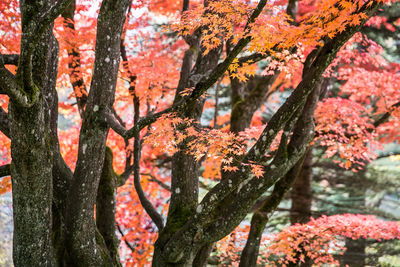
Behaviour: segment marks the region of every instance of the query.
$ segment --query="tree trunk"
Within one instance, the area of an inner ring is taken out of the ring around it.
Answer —
[[[160,234],[155,245],[155,249],[153,262],[153,266],[191,266],[199,248],[196,250],[189,249],[189,252],[182,256],[182,261],[175,263],[171,263],[162,259],[161,255],[163,248],[171,237],[188,221],[191,216],[195,214],[198,203],[198,172],[199,164],[195,157],[187,153],[187,144],[192,138],[188,138],[179,145],[179,151],[174,154],[172,158],[171,189],[171,200],[169,208],[166,226]],[[199,49],[199,38],[197,31],[191,39],[192,46],[185,53],[182,66],[180,79],[174,101],[174,103],[178,103],[182,99],[181,92],[185,89],[194,86],[197,78],[207,75],[208,71],[217,65],[222,49],[220,48],[214,49],[206,55],[202,54],[202,50],[198,53],[195,65],[191,71],[191,64],[194,56],[193,49]],[[180,117],[193,119],[198,122],[203,111],[204,99],[198,99],[195,104],[179,114]],[[197,259],[198,262],[200,255],[204,256],[207,260],[208,255],[201,253]]]
[[[115,220],[116,204],[116,198],[117,176],[114,171],[113,166],[113,156],[112,151],[108,146],[106,149],[105,158],[99,185],[96,202],[96,225],[99,232],[104,239],[104,242],[110,256],[111,262],[113,266],[122,266],[119,259],[119,251],[118,253],[119,242],[116,234],[116,224]]]
[[[343,255],[342,260],[343,267],[347,265],[353,267],[361,267],[365,266],[366,255],[365,251],[366,245],[366,240],[362,238],[356,240],[350,239],[346,239],[346,250]]]
[[[32,62],[35,72],[32,76],[34,84],[31,92],[27,91],[27,94],[40,91],[38,98],[33,106],[29,108],[21,107],[11,97],[9,106],[11,147],[11,152],[13,160],[11,166],[14,225],[13,250],[14,265],[19,266],[51,266],[55,264],[51,237],[52,233],[53,172],[53,146],[54,142],[50,125],[50,118],[46,100],[48,92],[55,90],[55,84],[58,58],[53,53],[58,55],[57,44],[52,33],[52,23],[46,29],[34,51]],[[24,32],[32,11],[24,9],[22,13],[23,27]],[[46,8],[47,4],[34,7],[40,10]],[[26,37],[23,35],[21,43],[27,42]]]
[[[366,251],[365,253],[366,245],[366,240],[362,238],[355,240],[347,238],[345,243],[346,249],[341,259],[341,264],[346,265],[353,267],[360,267],[365,266],[366,256]],[[357,173],[354,173],[353,177],[347,181],[348,186],[351,190],[349,193],[349,199],[354,198],[353,203],[354,207],[360,207],[361,210],[365,205],[365,193],[366,189],[363,185],[366,178],[365,175],[367,170],[368,162],[365,162],[364,168]]]
[[[51,243],[52,215],[52,194],[53,190],[52,177],[52,153],[48,145],[49,141],[48,131],[44,120],[43,97],[41,95],[34,106],[28,109],[21,109],[11,101],[9,108],[9,113],[11,118],[12,154],[13,161],[11,167],[13,199],[14,233],[13,247],[14,259],[15,266],[51,266],[54,264],[52,247]]]
[[[275,184],[274,189],[270,196],[265,201],[262,207],[254,213],[251,223],[251,227],[246,244],[241,256],[240,263],[240,267],[251,266],[256,266],[257,259],[259,252],[259,248],[264,228],[270,217],[286,194],[298,178],[305,174],[305,167],[312,163],[312,152],[310,155],[311,147],[305,154],[288,173]],[[315,110],[323,87],[320,81],[309,96],[295,125],[293,131],[293,135],[289,143],[297,147],[300,139],[301,141],[302,136],[314,131],[313,115]]]
[[[291,195],[292,205],[290,211],[290,220],[291,224],[300,223],[307,223],[311,217],[312,195],[312,148],[306,154],[302,169],[299,175],[296,179],[292,188]]]
[[[246,245],[242,252],[239,266],[244,267],[257,266],[257,260],[263,231],[268,220],[268,218],[257,211],[252,217],[251,226],[246,243]]]
[[[193,267],[206,267],[208,262],[209,256],[212,250],[214,243],[210,243],[205,245],[198,251],[198,252],[194,260],[193,261]]]

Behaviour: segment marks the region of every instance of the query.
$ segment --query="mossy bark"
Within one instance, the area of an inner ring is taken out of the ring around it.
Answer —
[[[105,155],[105,143],[109,128],[103,119],[104,113],[112,109],[119,66],[121,35],[127,9],[130,1],[126,0],[116,2],[104,0],[101,6],[98,19],[95,51],[96,55],[91,86],[80,133],[77,165],[73,176],[67,201],[66,218],[66,241],[68,252],[68,264],[76,266],[101,266],[106,264],[96,241],[96,226],[94,218],[94,208]]]
[[[114,266],[122,266],[119,259],[118,247],[119,245],[118,239],[115,233],[116,231],[115,213],[116,203],[116,188],[117,176],[113,169],[113,155],[111,150],[108,146],[106,149],[105,158],[96,201],[96,224],[99,232],[103,238],[105,246],[108,250],[108,256]]]
[[[11,118],[12,154],[13,161],[11,167],[13,198],[14,229],[13,252],[14,264],[17,266],[51,266],[55,265],[53,257],[51,237],[52,231],[52,200],[53,196],[52,173],[52,153],[49,146],[49,141],[48,130],[45,126],[43,103],[43,99],[41,96],[35,105],[29,109],[20,109],[11,101],[9,108],[9,113]]]
[[[189,137],[179,145],[180,150],[172,156],[171,189],[171,200],[168,213],[167,221],[165,227],[160,233],[159,237],[155,245],[155,251],[153,261],[153,266],[192,266],[197,251],[191,251],[180,257],[180,261],[173,263],[169,262],[162,256],[163,248],[174,234],[186,224],[191,217],[195,214],[198,203],[198,172],[199,164],[195,157],[187,154],[187,143],[191,141]],[[217,65],[222,49],[218,48],[205,55],[198,53],[193,69],[191,69],[191,63],[195,55],[193,50],[199,50],[199,40],[196,32],[191,42],[192,46],[185,53],[184,60],[182,66],[180,79],[174,102],[175,103],[179,102],[183,97],[179,94],[185,89],[194,86],[198,77],[203,77],[207,75],[208,71]],[[203,109],[204,103],[204,99],[199,99],[191,106],[179,114],[182,118],[189,118],[199,122]]]
[[[14,227],[13,254],[15,266],[55,266],[52,242],[52,227],[53,179],[53,161],[54,151],[52,131],[52,118],[49,106],[51,105],[47,93],[54,90],[57,72],[58,47],[52,32],[52,23],[45,30],[33,53],[32,64],[35,69],[32,79],[34,83],[33,88],[25,89],[28,82],[23,80],[24,76],[16,77],[25,94],[38,95],[35,104],[29,108],[22,107],[12,99],[10,99],[9,109],[11,145],[11,154],[13,159],[11,168],[13,199]],[[38,10],[44,10],[49,3],[36,4],[31,3],[22,8],[22,15],[25,25],[30,22],[32,18],[32,8],[34,7]],[[21,38],[26,41],[26,34]],[[23,30],[27,30],[26,25]],[[22,51],[26,47],[21,47]]]

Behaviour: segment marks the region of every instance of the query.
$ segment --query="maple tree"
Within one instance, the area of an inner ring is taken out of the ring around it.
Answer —
[[[73,1],[63,0],[20,2],[10,0],[0,3],[1,32],[7,33],[0,41],[0,124],[2,151],[1,192],[12,189],[14,214],[14,263],[18,266],[41,265],[80,266],[121,266],[120,257],[128,265],[179,266],[204,266],[215,243],[229,235],[254,207],[254,203],[273,185],[273,191],[255,210],[240,261],[240,266],[255,266],[265,224],[301,171],[311,142],[327,147],[326,156],[339,155],[342,167],[349,168],[369,159],[369,146],[380,136],[392,141],[399,137],[393,126],[399,123],[398,65],[382,60],[378,45],[358,34],[363,24],[385,25],[386,21],[371,18],[380,7],[393,1],[335,0],[313,1],[211,1]],[[231,116],[214,116],[211,126],[203,126],[201,119],[208,109],[218,110],[218,105],[205,91],[225,86],[231,90]],[[292,88],[291,93],[265,123],[259,113],[275,93]],[[341,97],[329,98],[317,105],[329,86],[329,74],[345,82],[341,89]],[[358,43],[371,49],[362,56],[353,50]],[[161,29],[152,18],[168,20],[169,27]],[[126,249],[119,253],[116,226]],[[199,185],[208,188],[207,193],[199,201]],[[335,229],[330,234],[340,236],[341,226],[334,221]],[[59,116],[70,121],[66,126],[57,125]],[[367,88],[359,82],[368,72]],[[215,183],[211,189],[201,180]],[[333,239],[327,236],[319,246]],[[314,129],[314,112],[317,125]]]

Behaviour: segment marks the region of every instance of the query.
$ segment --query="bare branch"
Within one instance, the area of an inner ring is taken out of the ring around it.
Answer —
[[[8,114],[6,113],[2,107],[0,107],[0,131],[9,138],[10,138],[10,130]]]
[[[3,56],[2,54],[4,65],[13,65],[18,66],[19,54],[4,54]]]
[[[129,178],[134,169],[134,166],[132,165],[128,165],[130,166],[127,166],[124,172],[120,175],[119,174],[119,178],[117,184],[118,188],[119,186],[123,186]]]
[[[135,252],[135,249],[132,244],[131,244],[127,241],[123,232],[119,225],[117,223],[117,228],[119,232],[121,235],[121,239],[123,239],[128,248],[133,252]]]
[[[0,166],[0,177],[3,177],[11,175],[11,169],[10,171],[11,165],[12,164],[8,164]]]
[[[171,191],[171,187],[167,185],[158,179],[153,175],[149,173],[141,173],[141,175],[148,176],[150,177],[149,181],[155,182],[161,186],[163,188],[168,191]]]
[[[85,83],[83,77],[81,69],[81,56],[79,48],[76,43],[71,43],[74,41],[67,40],[68,45],[66,50],[68,54],[68,62],[69,74],[70,82],[73,88],[77,102],[79,113],[82,119],[83,116],[84,108],[87,102],[87,91]],[[72,34],[75,35],[75,23],[74,21],[75,5],[76,7],[75,0],[73,0],[70,5],[66,8],[62,14],[64,21],[63,25],[65,28],[69,28]],[[73,40],[75,38],[70,38]]]
[[[127,131],[123,125],[121,125],[120,121],[119,121],[116,119],[114,114],[112,114],[112,112],[108,110],[105,110],[104,115],[105,122],[106,122],[108,126],[112,129],[118,134],[122,137],[125,138],[127,134]]]
[[[134,186],[138,195],[140,201],[143,207],[156,225],[160,232],[164,227],[164,222],[162,217],[157,211],[152,204],[146,197],[140,182],[140,161],[141,149],[140,134],[141,133],[137,132],[134,137],[134,150],[133,154],[134,160],[133,168],[134,178]],[[134,94],[134,124],[138,123],[139,118],[140,114],[139,98]]]

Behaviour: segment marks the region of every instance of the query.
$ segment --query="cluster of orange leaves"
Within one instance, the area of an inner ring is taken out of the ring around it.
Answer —
[[[312,218],[308,223],[291,225],[285,228],[277,234],[270,234],[263,237],[260,249],[260,253],[257,264],[264,266],[287,266],[304,262],[308,258],[317,266],[332,265],[339,266],[339,262],[334,256],[338,254],[343,254],[346,249],[344,240],[347,238],[354,239],[373,239],[379,242],[383,240],[400,239],[400,222],[386,221],[370,215],[348,214],[339,214],[341,215],[326,216],[324,215],[316,219]],[[238,266],[240,259],[240,254],[244,247],[249,227],[244,225],[236,228],[232,233],[221,240],[216,245],[218,251],[217,256],[221,266]]]
[[[311,218],[310,222],[303,224],[295,224],[284,229],[279,233],[272,237],[267,244],[265,253],[263,256],[267,259],[274,259],[268,262],[268,266],[287,266],[291,263],[299,263],[298,261],[304,262],[306,257],[312,260],[318,266],[325,264],[331,264],[338,265],[338,261],[334,258],[334,254],[342,254],[345,249],[345,242],[343,242],[345,238],[358,239],[374,239],[379,241],[383,240],[400,239],[400,223],[391,221],[385,221],[369,215],[342,214],[344,215],[323,216],[317,219]]]
[[[375,157],[374,150],[380,148],[380,144],[400,140],[400,135],[397,129],[400,124],[399,109],[392,106],[400,101],[400,64],[389,62],[382,55],[383,51],[382,47],[358,33],[341,49],[327,73],[332,75],[342,83],[339,94],[343,97],[329,98],[320,103],[315,113],[317,135],[314,141],[323,146],[327,147],[326,156],[331,157],[337,154],[341,160],[337,162],[343,167],[349,168],[353,165],[362,165]],[[375,127],[372,123],[388,112],[392,113],[389,120]],[[333,72],[334,67],[338,70]],[[359,166],[352,170],[356,171]]]
[[[373,156],[372,152],[373,148],[377,146],[375,129],[366,115],[367,113],[365,107],[357,103],[347,99],[337,98],[329,98],[318,104],[315,114],[316,126],[316,134],[315,142],[322,146],[327,147],[325,154],[328,158],[337,154],[341,159],[345,160],[345,163],[339,161],[339,165],[347,169],[353,164],[359,164],[364,165],[363,161],[369,161]],[[327,110],[332,111],[331,116],[326,116]]]

